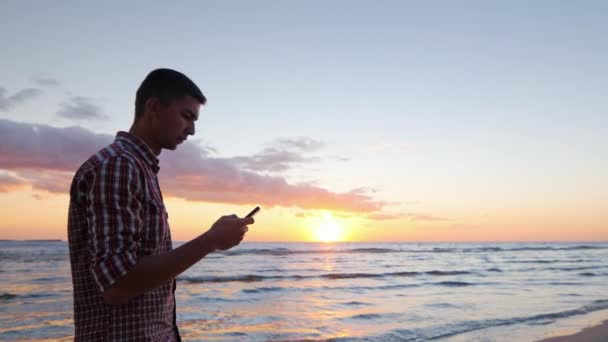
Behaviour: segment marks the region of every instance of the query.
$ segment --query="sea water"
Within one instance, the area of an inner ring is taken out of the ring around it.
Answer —
[[[371,341],[531,341],[565,329],[580,328],[593,317],[608,317],[608,244],[591,243],[243,243],[234,249],[209,255],[177,278],[177,322],[184,340],[265,341],[300,340]],[[65,241],[0,241],[0,340],[57,340],[74,338],[72,296],[68,246]]]

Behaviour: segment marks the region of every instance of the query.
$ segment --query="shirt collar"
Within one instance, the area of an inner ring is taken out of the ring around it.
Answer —
[[[145,142],[138,137],[130,133],[122,131],[118,131],[115,141],[119,142],[125,145],[136,152],[138,154],[145,160],[148,165],[150,165],[154,172],[157,173],[159,169],[159,161],[155,154],[151,150],[146,144]]]

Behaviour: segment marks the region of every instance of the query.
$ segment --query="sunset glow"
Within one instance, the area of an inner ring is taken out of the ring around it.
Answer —
[[[22,1],[3,6],[0,37],[5,42],[2,59],[10,62],[0,78],[0,209],[0,239],[67,239],[67,222],[72,176],[88,158],[114,141],[117,131],[129,131],[133,121],[136,90],[148,73],[158,67],[176,68],[195,82],[210,101],[201,108],[194,135],[175,149],[160,152],[158,178],[174,241],[188,241],[205,232],[223,215],[244,216],[256,206],[262,207],[244,242],[385,242],[608,241],[607,176],[608,114],[604,88],[608,48],[599,42],[607,35],[604,5],[597,1],[597,12],[574,2],[552,4],[553,10],[483,2],[476,11],[464,6],[415,5],[398,1],[390,6],[354,6],[350,3],[301,6],[282,4],[251,14],[251,9],[227,4],[183,12],[168,32],[158,21],[176,9],[170,4],[147,6],[145,14],[127,5],[108,11],[103,2],[82,7],[63,4],[33,7]],[[162,54],[153,45],[132,37],[162,37]],[[169,53],[189,46],[188,53]]]
[[[344,233],[343,228],[336,219],[332,217],[331,213],[324,213],[322,217],[320,218],[318,224],[314,228],[314,240],[321,242],[338,242],[344,240]]]

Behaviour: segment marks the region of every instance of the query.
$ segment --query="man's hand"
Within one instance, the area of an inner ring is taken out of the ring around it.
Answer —
[[[217,249],[226,250],[239,244],[248,230],[247,225],[254,223],[254,218],[240,218],[234,215],[219,218],[208,231],[175,249],[165,253],[140,257],[135,265],[121,278],[103,292],[103,298],[107,304],[123,304],[140,294],[173,279],[197,262],[203,257]]]
[[[223,216],[214,223],[208,232],[216,248],[222,250],[227,250],[239,244],[243,239],[245,234],[248,230],[247,225],[254,223],[254,219],[250,217],[248,218],[240,218],[235,215],[231,215],[227,216]]]

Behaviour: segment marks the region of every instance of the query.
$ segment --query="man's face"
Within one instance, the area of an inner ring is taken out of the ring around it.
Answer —
[[[164,149],[175,150],[177,145],[185,141],[189,135],[195,134],[195,122],[199,116],[200,102],[189,94],[172,101],[166,105],[161,105],[158,115],[158,139],[159,147]]]

